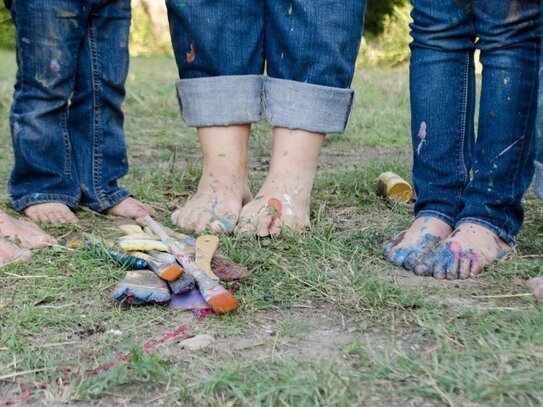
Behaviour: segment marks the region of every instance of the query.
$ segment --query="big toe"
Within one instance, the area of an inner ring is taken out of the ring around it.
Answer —
[[[40,247],[50,246],[57,243],[57,239],[47,234],[43,234],[34,235],[25,241],[22,242],[22,245],[26,248],[33,249],[42,248]]]
[[[413,251],[414,250],[403,248],[397,248],[397,247],[389,251],[388,255],[386,257],[388,261],[396,266],[400,267],[404,265],[403,264],[405,260]]]

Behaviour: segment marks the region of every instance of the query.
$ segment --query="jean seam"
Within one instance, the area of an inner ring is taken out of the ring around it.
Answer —
[[[98,51],[94,24],[91,22],[88,29],[89,44],[91,63],[91,75],[93,99],[93,112],[92,135],[93,144],[92,153],[92,186],[98,201],[103,205],[105,200],[104,193],[100,187],[101,173],[101,168],[100,161],[101,157],[100,144],[100,134],[102,127],[100,110],[101,90],[97,78],[99,77],[98,56]]]
[[[521,165],[521,161],[520,158],[524,149],[526,143],[526,139],[530,115],[528,114],[525,119],[523,126],[523,134],[521,138],[519,149],[519,154],[517,154],[516,164],[513,179],[510,185],[510,192],[511,202],[514,198],[514,192],[515,188],[514,186],[518,178]],[[538,83],[539,69],[535,69],[531,76],[533,77],[530,83],[530,97],[528,105],[533,107],[533,103],[534,95],[538,93],[533,91],[536,83]],[[531,111],[532,107],[530,107]]]
[[[468,50],[464,59],[465,67],[463,74],[463,79],[464,83],[463,92],[461,116],[460,141],[459,150],[459,155],[461,171],[463,179],[464,188],[457,190],[457,198],[462,201],[463,191],[468,181],[468,172],[464,157],[465,153],[465,144],[466,130],[468,126],[466,122],[468,116],[469,86],[470,64],[470,53]]]
[[[71,152],[69,134],[67,127],[67,114],[65,109],[60,115],[60,126],[62,130],[64,145],[64,159],[65,157],[64,170],[66,175],[72,178],[72,173]]]
[[[63,203],[72,208],[76,208],[78,204],[79,197],[75,198],[71,196],[62,194],[46,193],[39,193],[25,196],[13,201],[12,205],[15,210],[19,212],[30,206],[37,204],[44,203],[51,203],[49,202],[58,203]]]
[[[419,212],[418,212],[415,217],[417,219],[426,216],[434,217],[439,219],[443,221],[453,227],[455,223],[455,219],[441,212],[434,210],[423,210]]]

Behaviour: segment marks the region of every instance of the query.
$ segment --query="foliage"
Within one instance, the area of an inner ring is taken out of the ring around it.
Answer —
[[[0,6],[0,48],[10,49],[14,49],[15,45],[15,29],[13,25],[9,11],[3,6]]]
[[[157,45],[152,33],[151,22],[143,7],[139,3],[132,6],[132,23],[130,33],[130,51],[132,56],[145,55],[163,55],[172,53],[171,45],[169,43]]]
[[[404,6],[409,2],[406,0],[368,0],[367,3],[366,15],[365,30],[366,34],[374,37],[382,33],[386,28],[387,22],[397,9],[402,6]]]
[[[409,29],[409,24],[411,21],[410,12],[411,8],[410,4],[406,4],[400,7],[396,7],[392,13],[384,17],[382,21],[382,33],[378,36],[374,36],[368,35],[364,38],[359,56],[358,66],[386,66],[390,67],[402,65],[408,62],[410,54],[409,45],[410,40]]]

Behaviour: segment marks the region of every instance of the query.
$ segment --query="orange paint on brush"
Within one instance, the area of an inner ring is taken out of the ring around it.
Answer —
[[[178,279],[183,273],[184,275],[184,271],[179,265],[175,264],[171,264],[161,270],[159,276],[163,279],[167,281],[174,281]]]
[[[186,57],[187,63],[191,63],[194,62],[195,58],[195,55],[194,46],[192,43],[190,46],[190,52],[187,52]]]
[[[275,219],[281,216],[282,212],[282,205],[281,201],[275,198],[270,198],[268,202],[268,206],[273,210],[272,215]]]
[[[214,312],[218,314],[224,314],[229,312],[233,310],[237,307],[237,299],[228,292],[225,293],[219,294],[207,299],[207,302]]]

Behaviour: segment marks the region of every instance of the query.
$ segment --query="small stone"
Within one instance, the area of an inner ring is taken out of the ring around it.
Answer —
[[[181,348],[186,349],[190,351],[196,351],[205,349],[212,345],[215,340],[212,336],[204,334],[200,334],[191,338],[181,341],[180,344]]]

